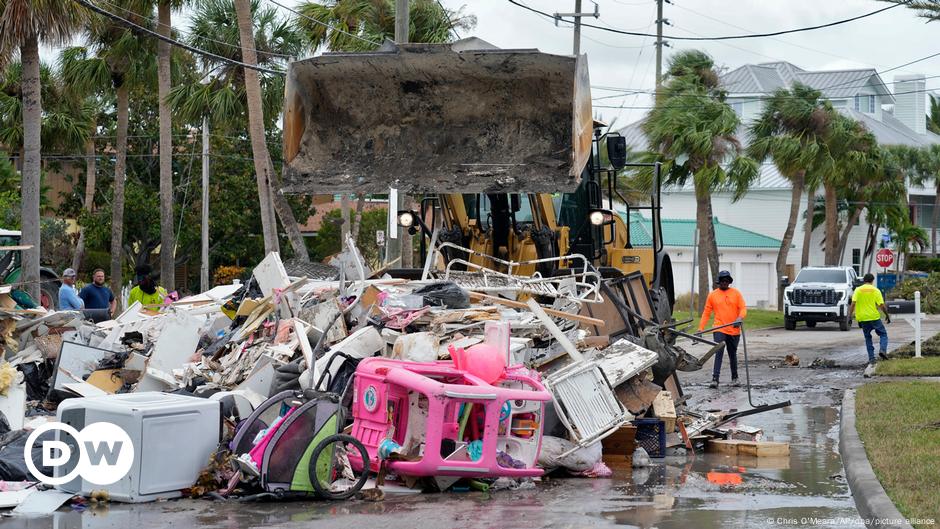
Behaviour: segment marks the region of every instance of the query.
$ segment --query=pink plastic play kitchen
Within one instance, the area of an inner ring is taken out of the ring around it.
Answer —
[[[356,371],[352,409],[354,418],[352,435],[365,445],[374,469],[385,459],[388,471],[407,476],[500,477],[535,477],[544,472],[536,466],[541,443],[544,406],[552,397],[541,384],[538,373],[521,366],[505,367],[505,354],[493,356],[491,350],[477,346],[466,350],[457,349],[451,352],[455,362],[446,361],[419,363],[374,357],[362,360]],[[501,364],[497,371],[493,366],[493,362]]]

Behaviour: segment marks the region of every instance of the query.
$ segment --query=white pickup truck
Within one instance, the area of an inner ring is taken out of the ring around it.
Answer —
[[[854,289],[862,283],[852,267],[806,267],[801,270],[792,284],[784,290],[784,321],[786,330],[794,330],[797,322],[804,321],[809,328],[815,327],[817,322],[835,321],[839,323],[840,330],[845,331],[850,329],[853,317],[848,311]]]

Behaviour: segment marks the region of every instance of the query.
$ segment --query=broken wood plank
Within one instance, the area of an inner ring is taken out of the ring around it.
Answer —
[[[579,362],[583,361],[583,357],[580,352],[571,342],[563,332],[546,313],[544,309],[533,299],[530,298],[525,305],[534,313],[556,340],[574,361]]]
[[[760,441],[756,442],[748,441],[740,441],[738,451],[739,455],[759,457],[780,457],[789,455],[789,444],[781,442]]]
[[[709,440],[707,447],[708,452],[715,452],[730,455],[741,455],[755,457],[781,457],[789,455],[789,443],[764,441],[718,440]]]
[[[708,442],[706,450],[710,452],[718,453],[728,455],[738,455],[738,440],[721,440],[713,439]]]
[[[484,301],[498,304],[514,308],[523,309],[528,308],[527,304],[522,302],[486,295],[470,291],[469,295],[472,301],[477,302]],[[580,322],[602,327],[606,325],[606,321],[577,314],[571,314],[556,310],[547,308],[543,308],[544,312],[552,316]]]

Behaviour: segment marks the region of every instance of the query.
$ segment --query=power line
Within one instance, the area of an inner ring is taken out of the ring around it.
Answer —
[[[901,2],[860,15],[823,24],[783,30],[773,32],[703,37],[696,37],[663,35],[662,38],[668,40],[707,41],[733,40],[770,37],[827,28],[851,22],[875,15],[888,10],[910,3],[913,0],[906,0]],[[620,34],[636,36],[649,36],[658,37],[654,34],[631,31],[612,28],[590,24],[582,22],[582,26]],[[509,3],[554,20],[554,16],[546,12],[528,6],[516,0],[507,0]],[[572,23],[570,22],[562,19],[563,22]]]
[[[184,37],[193,38],[192,32],[183,32],[180,28],[165,24],[155,20],[148,19],[149,22],[159,27],[168,27],[173,31],[175,31]],[[242,50],[242,46],[200,35],[198,39],[226,46],[232,49]],[[140,14],[132,10],[114,3],[107,0],[101,0],[104,4],[122,11],[126,13],[139,16]],[[279,53],[271,51],[260,50],[255,48],[255,52],[260,55],[266,55],[279,57],[288,59],[293,58],[293,55]]]
[[[178,41],[160,34],[104,9],[86,0],[72,0],[77,3],[95,12],[118,22],[132,29],[194,53],[239,66],[255,70],[264,73],[279,75],[285,75],[284,71],[271,69],[249,64],[215,54]]]
[[[672,5],[679,8],[690,12],[697,15],[714,21],[729,27],[746,31],[750,29],[726,21],[716,17],[711,16],[707,14],[681,5],[677,2],[673,2]],[[835,54],[822,50],[794,43],[783,39],[770,38],[777,42],[809,51],[829,56],[846,60],[861,62],[851,58]],[[884,66],[867,63],[875,67]],[[784,62],[779,59],[775,59],[775,61]]]
[[[455,37],[459,40],[461,38],[456,28],[454,23],[451,19],[447,11],[441,0],[437,0],[437,4],[441,9],[444,15],[447,19],[448,23],[451,27],[451,29],[454,33]]]
[[[371,40],[346,31],[319,20],[282,4],[275,0],[266,0],[271,3],[284,9],[298,16],[315,23],[316,24],[359,40],[379,47],[381,44]]]

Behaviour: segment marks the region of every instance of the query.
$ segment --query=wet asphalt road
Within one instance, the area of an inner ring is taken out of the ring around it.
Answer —
[[[415,528],[502,528],[657,527],[662,528],[863,527],[846,483],[838,450],[839,410],[843,389],[861,384],[865,354],[858,329],[845,333],[823,326],[789,333],[781,330],[752,332],[750,338],[752,398],[756,405],[791,400],[791,407],[742,418],[739,423],[762,428],[768,440],[790,442],[790,457],[761,461],[711,454],[654,459],[653,467],[639,470],[617,469],[611,479],[545,478],[533,488],[513,491],[391,495],[381,502],[304,502],[235,504],[200,500],[180,500],[135,505],[113,504],[79,513],[66,506],[51,517],[27,518],[0,518],[0,526],[14,528],[238,528]],[[711,362],[702,371],[680,375],[692,409],[708,410],[749,409],[746,387],[709,389]],[[817,370],[804,367],[777,367],[785,353],[796,353],[805,367],[816,356],[835,360],[844,367]],[[894,346],[904,341],[904,333],[896,321]],[[940,322],[931,322],[928,328],[940,327]]]

